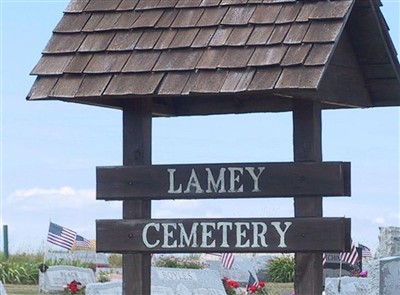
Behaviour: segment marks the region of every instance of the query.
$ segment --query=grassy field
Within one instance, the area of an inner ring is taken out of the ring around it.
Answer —
[[[6,290],[8,295],[38,295],[38,286],[36,285],[5,285]],[[281,295],[285,293],[283,292],[292,291],[293,289],[293,284],[291,283],[267,283],[268,295]]]

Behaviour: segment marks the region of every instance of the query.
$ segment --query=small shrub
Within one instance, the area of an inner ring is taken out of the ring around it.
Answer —
[[[295,273],[295,261],[294,257],[288,256],[283,256],[272,259],[269,263],[268,274],[269,274],[272,282],[283,283],[293,282],[294,281]]]
[[[120,254],[112,254],[108,256],[109,267],[110,266],[112,268],[117,268],[122,267],[122,255]]]
[[[172,256],[162,256],[156,259],[155,260],[154,264],[158,267],[176,268],[197,269],[201,269],[206,267],[205,263],[201,261],[199,256],[193,255],[182,257],[177,257],[170,255]]]

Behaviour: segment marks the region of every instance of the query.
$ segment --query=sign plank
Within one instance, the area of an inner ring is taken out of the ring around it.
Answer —
[[[350,250],[350,219],[344,218],[242,218],[238,219],[172,219],[97,220],[96,224],[97,238],[97,252],[140,253],[146,252],[157,253],[196,253],[219,252],[258,252],[262,253],[285,252],[338,252]]]
[[[105,167],[97,167],[97,199],[109,200],[140,199],[177,199],[232,198],[285,197],[318,195],[325,196],[350,196],[350,162],[325,162],[321,163],[303,162],[300,163],[256,163],[222,164],[170,165],[150,165]]]

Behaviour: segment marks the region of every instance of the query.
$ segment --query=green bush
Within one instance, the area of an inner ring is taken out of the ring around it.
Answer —
[[[272,282],[283,283],[293,282],[295,277],[295,261],[294,257],[290,256],[281,256],[271,260],[269,263],[268,271],[268,275],[270,276]]]
[[[200,261],[200,257],[195,255],[191,255],[182,257],[177,257],[170,255],[172,256],[162,256],[158,258],[154,261],[155,266],[160,267],[176,268],[197,269],[201,269],[206,267],[206,264],[204,262]]]

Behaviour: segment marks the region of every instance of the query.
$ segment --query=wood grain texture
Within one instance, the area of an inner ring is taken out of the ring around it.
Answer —
[[[141,165],[113,167],[97,167],[97,199],[111,200],[156,199],[187,199],[224,198],[285,197],[315,195],[332,196],[343,196],[350,195],[350,163],[331,162],[321,163],[246,163],[212,164],[172,165],[159,165],[145,166]]]
[[[96,224],[97,232],[97,249],[102,252],[137,253],[213,253],[230,252],[239,253],[243,252],[264,253],[322,252],[339,252],[344,251],[349,243],[350,238],[346,235],[350,224],[350,219],[342,218],[249,218],[231,219],[225,218],[223,219],[147,219],[125,220],[97,220]]]

